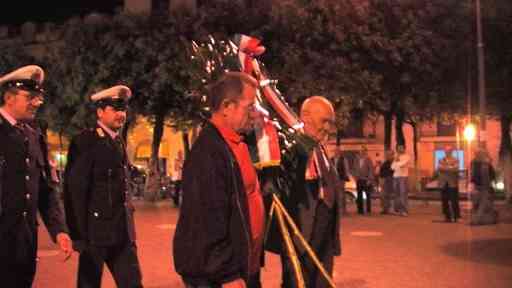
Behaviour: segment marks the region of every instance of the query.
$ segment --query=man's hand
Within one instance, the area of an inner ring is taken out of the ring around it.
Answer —
[[[233,281],[226,283],[222,285],[222,288],[246,288],[246,284],[245,284],[244,280],[243,280],[239,278]]]
[[[65,256],[64,261],[66,261],[71,257],[73,250],[72,246],[72,242],[68,234],[66,233],[59,233],[56,238],[57,243],[62,252]]]

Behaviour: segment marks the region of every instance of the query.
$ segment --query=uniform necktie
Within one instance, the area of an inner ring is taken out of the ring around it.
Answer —
[[[320,171],[320,188],[323,193],[323,200],[329,208],[333,207],[335,200],[336,190],[334,179],[332,179],[333,175],[331,171],[332,167],[327,167],[325,160],[324,154],[321,147],[315,149],[317,159],[318,167]]]

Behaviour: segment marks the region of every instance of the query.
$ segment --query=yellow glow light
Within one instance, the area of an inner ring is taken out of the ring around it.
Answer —
[[[469,141],[473,141],[475,139],[476,135],[476,129],[474,125],[475,124],[468,124],[464,129],[463,133],[465,140]]]

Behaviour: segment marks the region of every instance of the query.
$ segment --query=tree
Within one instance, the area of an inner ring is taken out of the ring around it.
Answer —
[[[160,171],[158,163],[158,153],[165,123],[170,120],[181,127],[186,124],[193,125],[193,115],[195,102],[188,95],[189,75],[188,71],[189,57],[187,51],[187,31],[179,31],[183,27],[189,28],[189,25],[179,25],[170,15],[155,17],[128,15],[121,14],[113,18],[95,17],[88,19],[84,22],[74,20],[62,27],[62,38],[58,43],[48,48],[49,52],[46,61],[51,68],[56,81],[52,82],[52,95],[59,96],[51,98],[52,108],[48,113],[50,119],[54,119],[51,124],[53,129],[70,136],[90,122],[91,114],[85,104],[93,92],[118,84],[124,84],[132,88],[132,113],[145,116],[153,123],[154,130],[146,199],[156,199],[160,184]]]
[[[360,94],[366,106],[382,114],[387,124],[385,144],[386,149],[390,147],[390,124],[392,117],[396,118],[395,127],[398,145],[405,145],[402,129],[403,123],[408,120],[430,118],[433,114],[423,113],[432,109],[421,109],[427,107],[433,108],[444,93],[452,84],[454,79],[449,72],[453,72],[459,58],[460,39],[466,35],[462,26],[457,24],[461,16],[458,11],[465,11],[454,1],[376,1],[370,0],[366,13],[354,16],[355,20],[349,23],[347,40],[352,44],[346,52],[357,76],[357,70],[368,77],[360,77],[361,81],[367,82],[372,85],[363,85]],[[414,112],[414,117],[410,116]]]
[[[21,43],[11,42],[6,42],[4,43],[0,43],[0,48],[2,52],[0,55],[0,75],[4,76],[3,75],[23,66],[33,64],[37,64],[33,56],[24,49],[20,49]]]

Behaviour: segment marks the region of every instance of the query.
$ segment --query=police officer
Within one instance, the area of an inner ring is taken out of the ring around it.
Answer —
[[[78,272],[78,287],[100,287],[104,263],[106,263],[118,287],[142,287],[141,280],[141,275],[135,242],[135,233],[133,217],[134,210],[128,191],[129,164],[124,144],[118,133],[126,121],[127,100],[131,97],[131,91],[127,86],[118,85],[102,91],[91,96],[92,101],[96,107],[97,125],[94,129],[84,131],[72,139],[69,149],[68,158],[64,179],[65,183],[64,194],[65,198],[66,218],[75,250],[80,252]]]
[[[0,276],[1,286],[10,288],[31,287],[36,269],[36,264],[38,236],[37,212],[38,210],[53,240],[57,242],[68,260],[72,252],[71,241],[68,235],[62,211],[55,188],[51,184],[46,137],[34,120],[36,112],[43,102],[44,98],[44,92],[41,86],[44,79],[44,70],[36,65],[29,65],[18,69],[0,78],[0,137],[1,141],[0,150]]]

